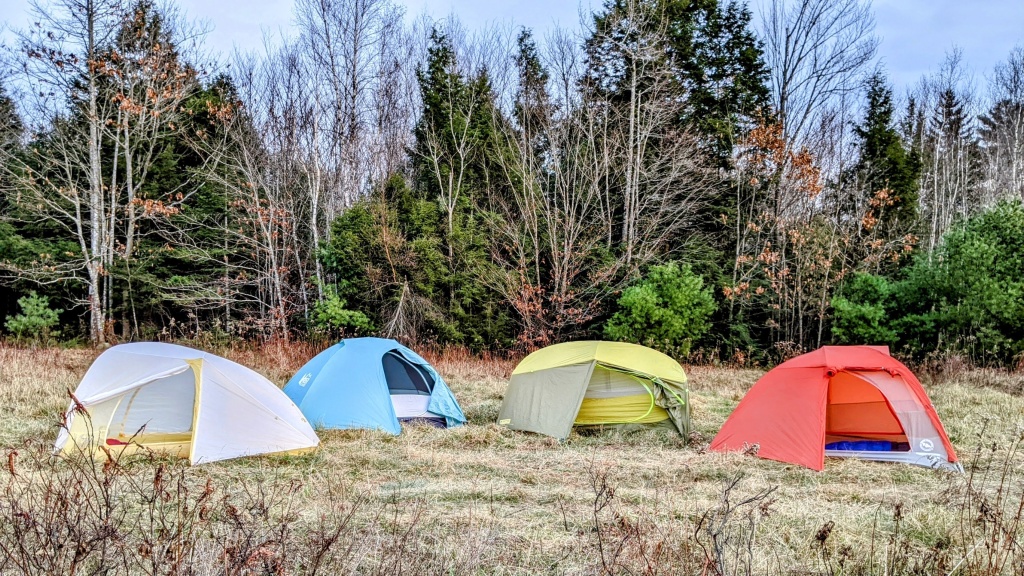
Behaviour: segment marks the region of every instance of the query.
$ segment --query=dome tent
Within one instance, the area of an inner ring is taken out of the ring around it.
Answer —
[[[62,452],[116,447],[125,452],[148,449],[186,458],[193,464],[267,453],[304,451],[316,447],[320,440],[299,410],[274,384],[250,369],[220,357],[182,346],[160,343],[130,343],[112,347],[101,354],[92,364],[74,393],[88,415],[79,414],[72,403],[54,449]]]
[[[848,457],[879,461],[900,462],[930,467],[961,469],[954,451],[932,404],[916,376],[904,365],[890,356],[886,347],[864,346],[828,346],[781,363],[757,381],[729,417],[709,448],[718,451],[736,451],[757,444],[757,456],[823,470],[825,456]]]
[[[568,437],[573,426],[646,425],[670,423],[685,437],[689,432],[689,405],[685,374],[679,363],[663,353],[636,344],[600,341],[582,341],[558,344],[538,350],[524,358],[514,370],[499,413],[499,424],[513,429],[535,432],[561,439]]]
[[[397,435],[401,430],[400,421],[423,421],[443,427],[454,427],[466,422],[465,416],[444,380],[429,363],[413,351],[393,340],[377,338],[355,338],[344,340],[320,353],[300,369],[283,389],[315,426],[331,429],[363,428],[384,430]]]

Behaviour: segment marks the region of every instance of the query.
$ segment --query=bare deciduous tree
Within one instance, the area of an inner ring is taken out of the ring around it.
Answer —
[[[371,184],[396,168],[395,154],[409,141],[405,138],[389,141],[411,127],[409,123],[413,109],[408,97],[415,92],[402,72],[408,65],[410,43],[402,23],[402,11],[388,0],[299,0],[296,9],[301,36],[297,50],[309,72],[306,79],[317,117],[317,138],[310,143],[322,148],[317,159],[330,169],[326,210],[328,220],[367,192]]]
[[[874,22],[870,0],[768,0],[761,8],[762,33],[765,59],[769,69],[775,110],[783,127],[783,134],[788,146],[812,145],[812,130],[819,116],[840,97],[857,89],[860,76],[874,57],[879,42],[874,36]]]
[[[324,297],[325,274],[320,258],[323,243],[330,240],[330,223],[345,209],[368,195],[372,189],[405,165],[416,107],[415,66],[418,56],[397,6],[386,0],[301,0],[296,8],[299,38],[267,49],[265,55],[238,55],[233,76],[243,106],[225,117],[225,129],[219,140],[199,143],[212,161],[208,177],[228,195],[229,217],[219,225],[227,239],[227,246],[191,246],[195,254],[213,260],[220,250],[233,254],[225,262],[225,278],[206,286],[177,286],[174,293],[194,306],[224,308],[226,321],[235,313],[253,318],[262,336],[286,335],[296,314],[307,320],[316,304]]]
[[[33,3],[33,15],[38,25],[19,34],[25,78],[33,96],[30,113],[35,130],[51,132],[47,145],[34,147],[32,165],[20,165],[14,174],[15,184],[30,199],[25,203],[38,209],[39,217],[57,225],[75,239],[79,252],[65,258],[59,267],[40,261],[41,266],[33,272],[44,277],[81,280],[88,286],[89,332],[91,340],[99,342],[105,339],[106,308],[103,299],[105,264],[113,260],[109,252],[114,232],[112,228],[115,206],[109,206],[101,163],[104,131],[108,121],[116,115],[114,102],[103,99],[100,92],[110,64],[102,50],[112,42],[124,14],[121,2],[105,0],[62,0],[53,4]]]
[[[1010,54],[1006,61],[996,67],[990,86],[992,104],[988,112],[980,118],[981,126],[980,134],[983,141],[987,167],[987,185],[989,198],[1014,197],[1024,200],[1024,46],[1018,46]]]
[[[923,247],[930,253],[938,244],[941,238],[957,219],[966,216],[985,204],[980,195],[979,151],[976,132],[977,102],[972,84],[964,65],[962,51],[956,49],[949,53],[938,72],[931,76],[923,78],[911,96],[913,103],[912,118],[908,118],[915,144],[922,155],[923,165],[920,184],[920,199],[923,237]]]
[[[517,126],[499,126],[511,152],[500,160],[511,197],[495,198],[496,270],[490,280],[519,314],[524,328],[519,341],[525,347],[539,346],[563,336],[593,317],[605,300],[635,277],[636,271],[656,257],[681,246],[686,230],[713,183],[712,172],[692,135],[676,127],[680,103],[670,98],[671,78],[666,69],[664,54],[653,53],[661,43],[636,38],[640,33],[621,35],[636,41],[615,47],[627,53],[631,67],[625,101],[613,101],[594,91],[575,92],[569,88],[580,83],[578,60],[565,42],[552,42],[549,60],[563,64],[555,70],[555,98],[535,93],[548,87],[519,87],[535,91],[521,96],[520,102],[529,102],[532,109],[520,116]],[[621,26],[637,26],[640,13],[628,12]]]

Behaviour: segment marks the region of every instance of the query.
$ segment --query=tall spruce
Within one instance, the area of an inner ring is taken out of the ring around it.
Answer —
[[[550,75],[541,62],[537,47],[530,30],[524,28],[517,37],[517,52],[514,57],[518,79],[518,88],[515,95],[514,112],[514,119],[518,127],[533,144],[536,154],[541,155],[546,147],[544,133],[545,124],[552,112],[552,103],[547,87]]]
[[[595,34],[587,40],[586,47],[590,68],[587,81],[588,86],[613,96],[627,89],[631,66],[627,56],[618,48],[622,43],[654,40],[661,43],[665,61],[678,86],[676,97],[686,102],[679,117],[679,124],[694,128],[700,133],[706,147],[722,167],[728,166],[734,145],[755,123],[759,115],[767,113],[769,104],[768,71],[763,59],[761,46],[750,26],[751,13],[745,4],[736,1],[722,2],[715,0],[606,0],[603,11],[594,16]],[[623,21],[622,16],[631,10],[638,10],[647,17],[636,21]]]
[[[24,246],[24,241],[18,233],[19,220],[14,213],[12,198],[16,193],[12,179],[8,177],[6,167],[0,166],[0,277],[4,272],[4,263],[18,258],[21,246]],[[24,129],[24,124],[19,115],[14,101],[8,94],[4,85],[0,82],[0,149],[8,151],[8,154],[19,154],[21,148]],[[15,312],[17,293],[9,283],[0,281],[0,319]],[[9,162],[5,155],[0,155],[0,162]]]
[[[669,36],[671,41],[670,52],[681,73],[681,78],[688,93],[689,105],[685,121],[691,122],[710,138],[721,161],[725,162],[737,140],[753,126],[758,115],[767,114],[769,105],[768,70],[763,58],[760,44],[750,26],[751,14],[746,4],[734,1],[694,0],[688,2],[673,2],[674,7],[685,3],[678,20],[670,20]]]
[[[489,181],[489,164],[488,153],[496,140],[493,129],[495,109],[493,101],[494,97],[487,71],[482,69],[465,75],[460,71],[452,41],[444,32],[436,29],[431,32],[426,64],[418,73],[423,110],[414,130],[416,141],[413,160],[419,190],[430,198],[440,198],[452,217],[447,224],[451,235],[457,225],[455,209],[469,206],[478,194],[485,189]]]
[[[867,110],[863,122],[854,129],[859,141],[860,158],[856,168],[857,178],[861,186],[867,211],[862,220],[863,232],[877,231],[884,240],[892,240],[899,236],[912,233],[917,223],[919,195],[918,177],[922,168],[918,152],[905,146],[895,125],[893,95],[884,73],[876,72],[867,81]]]
[[[426,63],[418,73],[423,109],[414,131],[416,142],[413,152],[414,190],[416,200],[408,197],[402,202],[428,202],[441,209],[436,212],[437,231],[432,240],[420,239],[413,230],[420,222],[406,221],[408,239],[422,247],[433,241],[439,254],[423,257],[437,266],[434,285],[422,287],[437,295],[432,300],[446,320],[436,338],[478,347],[493,345],[499,338],[500,327],[506,322],[508,314],[497,302],[495,295],[478,281],[481,269],[488,263],[490,239],[483,224],[488,195],[501,193],[498,182],[496,156],[502,154],[496,126],[505,121],[494,103],[494,95],[486,69],[461,71],[452,40],[443,32],[435,28],[431,34]],[[406,218],[400,211],[399,220]]]

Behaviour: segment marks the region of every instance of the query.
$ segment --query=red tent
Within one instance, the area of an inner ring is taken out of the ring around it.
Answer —
[[[802,465],[819,471],[824,468],[824,456],[851,457],[960,469],[956,456],[935,410],[919,381],[907,367],[889,355],[887,347],[865,346],[828,346],[784,362],[764,375],[749,391],[725,423],[709,448],[718,451],[738,451],[757,444],[759,457]]]

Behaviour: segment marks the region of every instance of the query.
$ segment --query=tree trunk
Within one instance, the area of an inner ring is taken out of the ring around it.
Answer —
[[[104,327],[106,311],[102,297],[102,280],[106,272],[103,268],[103,257],[106,240],[103,204],[103,195],[100,148],[101,129],[99,117],[97,75],[95,71],[96,45],[96,11],[95,0],[88,0],[86,4],[87,18],[87,52],[89,73],[88,78],[88,115],[89,133],[88,152],[89,156],[90,214],[90,253],[88,263],[90,318],[90,338],[93,343],[101,343],[105,341]]]

